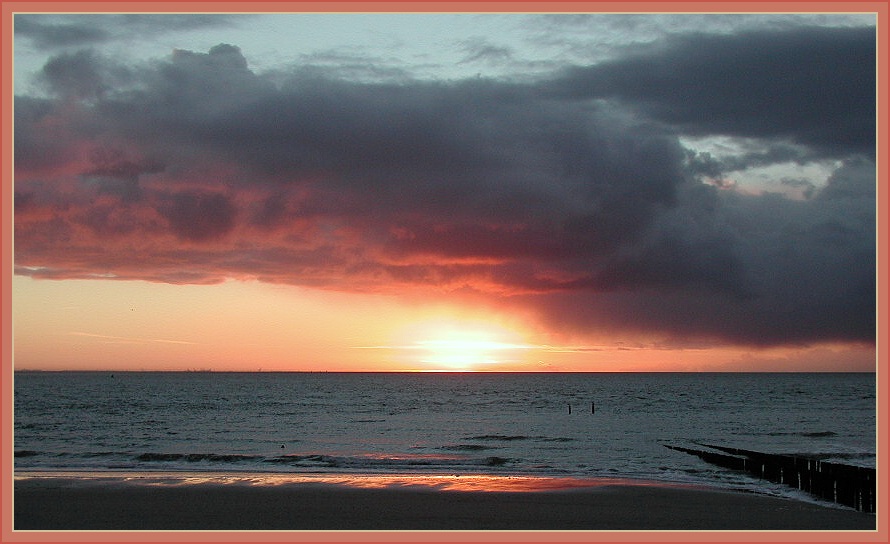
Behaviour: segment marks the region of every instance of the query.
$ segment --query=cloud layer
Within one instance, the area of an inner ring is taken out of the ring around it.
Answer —
[[[254,74],[238,47],[221,43],[207,52],[177,51],[168,58],[137,66],[120,64],[87,48],[51,57],[40,75],[47,94],[15,97],[15,259],[18,273],[47,278],[111,277],[177,283],[211,283],[237,277],[348,291],[376,291],[444,296],[468,295],[536,311],[553,324],[584,332],[631,333],[691,342],[707,340],[766,345],[828,341],[874,341],[875,318],[874,29],[799,29],[740,35],[681,35],[601,64],[560,69],[547,78],[521,83],[478,78],[458,81],[354,82],[317,69],[297,68],[290,73]],[[748,160],[766,163],[793,160],[835,160],[840,165],[824,187],[805,200],[727,190],[701,180],[706,169],[714,177],[728,167],[682,147],[680,136],[757,137],[769,151]],[[42,39],[77,43],[97,38],[55,28]]]

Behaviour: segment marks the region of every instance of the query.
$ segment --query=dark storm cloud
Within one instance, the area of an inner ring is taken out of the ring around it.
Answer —
[[[754,345],[805,344],[819,338],[863,342],[873,341],[875,332],[875,165],[866,159],[851,159],[831,177],[829,184],[812,200],[797,201],[774,195],[755,196],[729,193],[707,186],[688,186],[679,197],[680,205],[660,216],[651,233],[655,238],[640,246],[632,257],[609,268],[605,279],[614,282],[612,288],[551,294],[545,297],[518,297],[522,303],[533,299],[550,321],[571,330],[599,329],[617,334],[629,331],[660,334],[681,344],[684,337],[712,338]]]
[[[204,53],[177,51],[166,60],[124,70],[108,58],[72,51],[49,60],[56,99],[16,98],[16,264],[20,273],[53,278],[107,275],[156,281],[207,283],[233,277],[344,290],[470,292],[533,308],[554,322],[578,330],[632,330],[671,337],[728,339],[748,344],[874,339],[874,165],[844,134],[836,145],[813,131],[813,122],[796,115],[778,117],[770,129],[771,106],[762,106],[757,116],[736,105],[714,122],[683,103],[669,116],[670,94],[689,84],[661,69],[665,98],[650,90],[631,95],[629,77],[656,57],[639,57],[575,71],[551,81],[516,84],[478,78],[449,82],[362,83],[335,77],[319,69],[265,75],[252,72],[237,46],[221,44]],[[821,153],[851,152],[825,189],[804,202],[772,195],[750,196],[702,184],[697,177],[725,167],[682,148],[678,130],[786,139]],[[706,83],[715,77],[710,53],[699,53],[699,60],[682,58],[686,41],[675,38],[657,58],[674,61],[688,78],[696,66]],[[757,55],[729,36],[721,50],[727,65],[739,69]],[[828,120],[859,107],[821,101],[805,108]],[[795,31],[783,47],[799,52],[805,32]],[[811,85],[832,90],[839,84],[822,76]],[[792,88],[808,97],[818,93],[797,80]],[[775,76],[772,69],[735,77]],[[704,111],[718,108],[713,99],[700,104]],[[729,100],[726,84],[714,91]],[[831,76],[849,80],[850,70]],[[780,50],[779,58],[798,58]]]
[[[715,134],[760,138],[785,139],[811,147],[828,156],[842,156],[854,152],[874,156],[875,134],[876,32],[873,28],[801,28],[782,31],[751,31],[733,35],[680,35],[646,48],[632,56],[588,67],[567,69],[566,75],[553,83],[553,91],[561,96],[581,98],[606,98],[618,100],[634,109],[690,135]]]

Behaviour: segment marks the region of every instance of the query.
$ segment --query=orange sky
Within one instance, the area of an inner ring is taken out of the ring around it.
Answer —
[[[732,347],[672,349],[654,344],[618,345],[609,341],[550,333],[530,321],[492,310],[462,308],[446,304],[409,304],[386,296],[346,294],[234,281],[212,286],[180,286],[154,283],[86,280],[49,281],[17,277],[13,279],[16,369],[188,370],[201,369],[244,371],[659,371],[721,371],[874,370],[874,351],[871,346],[827,345],[802,348],[755,349]]]

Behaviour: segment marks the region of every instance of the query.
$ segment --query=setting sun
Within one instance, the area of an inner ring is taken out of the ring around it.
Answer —
[[[464,333],[457,333],[445,338],[421,341],[417,342],[417,347],[424,353],[421,362],[431,370],[474,371],[485,365],[491,365],[504,362],[503,357],[511,350],[523,349],[528,347],[522,344],[513,344],[485,338],[484,334]]]
[[[519,353],[526,353],[537,346],[527,342],[523,336],[513,329],[485,318],[452,317],[419,321],[401,330],[397,344],[389,347],[400,353],[399,357],[414,370],[425,372],[464,372],[502,370],[524,365],[524,359]]]

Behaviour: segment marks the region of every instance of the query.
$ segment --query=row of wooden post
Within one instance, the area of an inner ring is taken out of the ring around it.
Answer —
[[[851,507],[863,512],[876,513],[876,470],[872,468],[854,466],[791,455],[773,454],[707,444],[698,444],[713,451],[686,448],[664,444],[666,448],[694,455],[710,463],[727,468],[743,471],[763,479],[790,486],[824,499]]]

